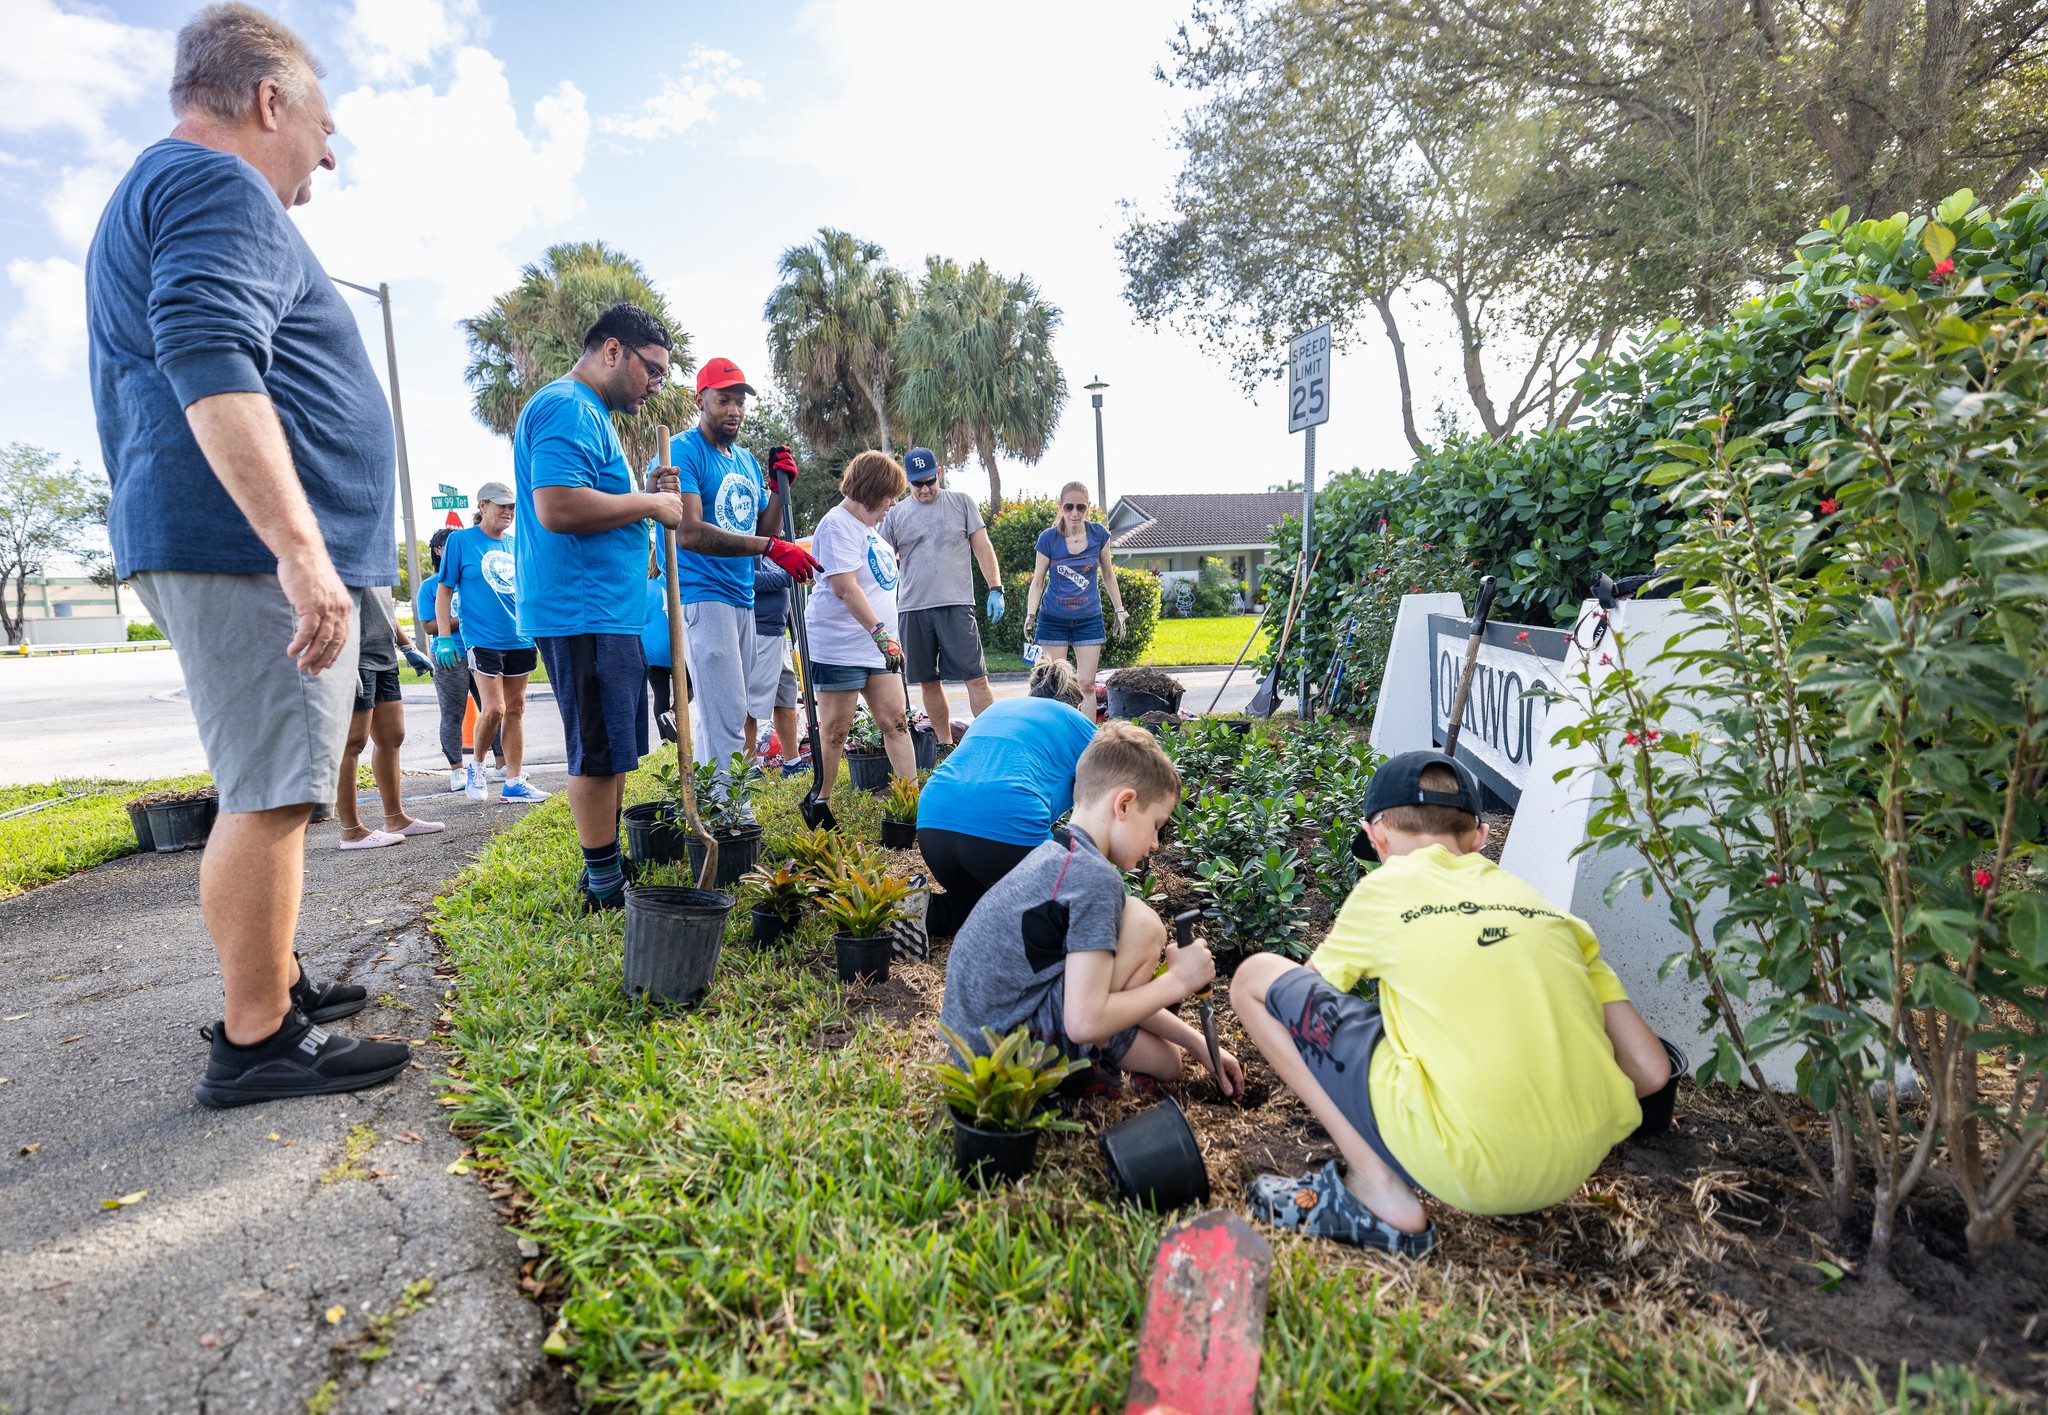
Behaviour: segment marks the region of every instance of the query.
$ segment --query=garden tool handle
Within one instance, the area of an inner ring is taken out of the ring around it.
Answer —
[[[690,831],[704,844],[705,857],[698,881],[699,888],[709,889],[717,873],[718,843],[703,824],[695,794],[693,741],[689,713],[690,694],[686,653],[686,634],[681,610],[676,532],[663,525],[661,532],[665,578],[665,606],[667,611],[671,654],[678,779]],[[671,468],[670,431],[666,425],[656,425],[656,459],[653,470],[656,475]]]
[[[1443,750],[1446,757],[1454,758],[1458,739],[1475,672],[1476,663],[1496,593],[1496,577],[1490,574],[1482,577],[1476,598],[1463,667],[1451,706]]]

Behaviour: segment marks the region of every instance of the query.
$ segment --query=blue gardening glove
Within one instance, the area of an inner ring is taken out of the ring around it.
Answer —
[[[987,614],[992,625],[1000,622],[1003,617],[1005,609],[1005,599],[1003,590],[999,588],[991,588],[987,595]]]
[[[434,643],[434,660],[440,667],[454,667],[460,660],[457,638],[451,635],[436,636]]]
[[[411,645],[407,645],[402,649],[402,653],[413,670],[423,676],[432,677],[433,666],[427,658]]]

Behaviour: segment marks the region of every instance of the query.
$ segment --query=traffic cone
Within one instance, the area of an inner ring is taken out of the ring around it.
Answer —
[[[466,697],[462,737],[463,750],[473,758],[476,754],[474,748],[474,731],[477,718],[477,708],[475,699]]]

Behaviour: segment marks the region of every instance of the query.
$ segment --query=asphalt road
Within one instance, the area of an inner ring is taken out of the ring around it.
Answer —
[[[0,656],[0,785],[36,783],[60,778],[100,777],[131,780],[204,771],[205,763],[174,651],[21,659]],[[403,769],[425,771],[444,765],[438,746],[438,708],[432,688],[418,684],[404,689],[408,735],[400,756]],[[534,687],[527,717],[527,760],[535,765],[563,762],[561,723],[548,688]],[[1228,672],[1224,667],[1171,669],[1188,689],[1184,708],[1205,712]],[[1250,669],[1239,669],[1223,696],[1219,710],[1241,710],[1257,686]],[[948,692],[957,718],[968,717],[965,692],[953,686]],[[992,683],[998,698],[1024,692],[1020,680]]]
[[[520,1292],[522,1255],[476,1178],[448,1172],[463,1154],[436,1099],[446,1055],[429,1039],[449,981],[420,917],[444,882],[523,808],[442,798],[411,804],[449,829],[389,849],[341,854],[335,824],[311,828],[299,945],[310,973],[366,985],[372,1005],[334,1029],[414,1040],[418,1067],[372,1091],[210,1112],[192,1097],[207,1050],[196,1029],[220,1016],[218,968],[196,906],[199,853],[135,855],[0,903],[0,1280],[0,1411],[16,1414],[299,1412],[332,1381],[324,1411],[565,1413],[575,1407],[561,1375],[542,1354],[543,1312]],[[389,1318],[388,1354],[373,1361],[378,1318]],[[416,1310],[404,1312],[408,1284],[433,1284]],[[560,787],[559,773],[536,772],[539,785]],[[110,1211],[101,1201],[144,1195]]]

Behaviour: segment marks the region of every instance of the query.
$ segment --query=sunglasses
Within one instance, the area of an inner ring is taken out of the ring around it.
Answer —
[[[1089,503],[1085,502],[1079,503],[1062,503],[1062,509],[1066,511],[1084,511],[1088,509]]]
[[[657,388],[665,386],[670,371],[666,366],[657,365],[634,349],[622,343],[622,347],[643,365],[648,372],[652,385]]]

